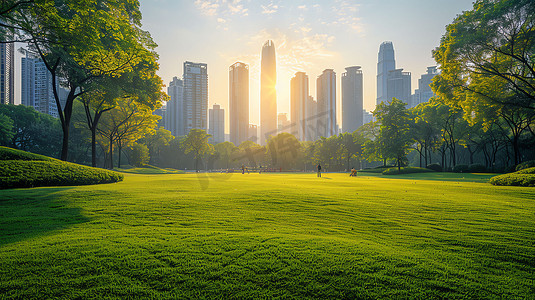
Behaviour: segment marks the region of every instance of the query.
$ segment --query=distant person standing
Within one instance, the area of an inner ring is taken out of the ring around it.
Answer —
[[[317,177],[321,177],[321,166],[319,163],[317,166]]]
[[[246,173],[245,172],[245,167],[246,166],[242,165],[242,174]]]

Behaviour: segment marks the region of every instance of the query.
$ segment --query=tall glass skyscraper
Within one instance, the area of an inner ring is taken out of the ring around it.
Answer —
[[[260,121],[261,131],[260,142],[262,145],[266,145],[266,140],[272,135],[277,135],[277,109],[276,80],[276,61],[275,46],[272,40],[268,40],[263,46],[262,50],[261,63],[260,112]]]
[[[376,105],[384,101],[390,101],[387,96],[388,90],[388,75],[390,71],[395,70],[395,61],[394,50],[392,42],[386,41],[381,44],[378,55],[377,74],[377,96]]]
[[[312,129],[307,124],[309,116],[308,113],[310,111],[309,104],[309,79],[305,72],[297,72],[290,82],[290,107],[292,128],[291,129],[291,133],[295,135],[299,141],[303,141],[307,140],[307,136],[311,136],[311,134],[307,132]],[[316,126],[312,126],[313,129]]]
[[[239,146],[242,142],[246,141],[250,138],[249,133],[249,65],[239,62],[236,63],[229,67],[229,116],[230,142],[234,143],[235,146]]]
[[[208,85],[207,64],[203,63],[195,63],[186,61],[184,64],[184,73],[183,77],[184,91],[184,114],[185,130],[184,134],[187,135],[191,129],[200,129],[207,130],[208,96]]]
[[[2,43],[0,46],[0,104],[14,104],[14,43]]]
[[[316,128],[318,137],[329,137],[338,134],[336,115],[336,74],[333,69],[326,69],[317,79],[316,88],[317,86],[317,123]]]
[[[363,116],[362,112],[363,108],[363,74],[360,66],[354,66],[352,67],[345,68],[346,72],[342,74],[342,132],[353,132],[361,126],[363,125]]]
[[[170,82],[167,90],[169,95],[170,99],[167,103],[165,122],[164,126],[167,130],[171,131],[172,135],[176,137],[185,135],[184,128],[184,111],[183,84],[182,80],[174,76],[173,81]]]

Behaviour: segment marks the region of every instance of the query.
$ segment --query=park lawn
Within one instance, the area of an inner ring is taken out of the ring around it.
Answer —
[[[201,174],[126,175],[123,182],[105,185],[4,190],[0,191],[0,298],[273,298],[475,298],[531,298],[535,293],[535,188],[499,187],[479,182],[426,180],[414,178],[415,174],[392,176],[361,176],[353,178],[343,174],[330,173],[319,179],[313,174]]]

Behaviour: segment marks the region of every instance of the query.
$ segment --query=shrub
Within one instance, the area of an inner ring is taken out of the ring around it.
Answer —
[[[469,166],[468,171],[472,173],[482,173],[487,172],[487,167],[481,164],[473,164]]]
[[[149,150],[147,146],[143,144],[137,143],[136,143],[132,146],[131,151],[131,163],[135,166],[140,167],[148,163],[150,158],[149,154]]]
[[[51,161],[36,161],[14,160],[5,160],[0,162],[0,189],[46,186],[59,186],[82,185],[109,183],[117,182],[123,180],[123,175],[112,171],[89,167],[57,160]]]
[[[535,174],[527,174],[511,173],[509,174],[505,174],[496,176],[491,178],[490,181],[491,184],[501,186],[516,186],[535,187]]]
[[[515,170],[518,171],[528,168],[530,168],[535,167],[535,160],[529,160],[531,161],[526,161],[517,165]]]
[[[430,164],[425,168],[438,172],[442,172],[442,170],[443,170],[441,165],[437,163],[432,163],[434,164]]]
[[[533,168],[529,168],[523,169],[519,171],[515,172],[515,174],[535,174],[535,167],[531,167]]]
[[[393,168],[390,168],[383,171],[382,174],[387,175],[407,174],[414,173],[422,173],[433,172],[435,171],[426,168],[412,167],[402,167],[399,171],[397,167]]]
[[[45,156],[32,153],[5,147],[0,146],[0,161],[9,160],[13,160],[36,161],[57,161],[56,159]]]
[[[453,168],[453,172],[458,173],[469,173],[469,166],[464,164],[460,164],[458,165],[457,165]]]

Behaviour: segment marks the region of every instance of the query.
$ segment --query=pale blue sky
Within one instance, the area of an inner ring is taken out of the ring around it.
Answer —
[[[228,66],[239,60],[251,66],[250,88],[250,122],[258,125],[259,107],[259,68],[261,47],[265,40],[272,39],[277,47],[278,73],[278,112],[289,112],[289,82],[295,71],[304,71],[310,76],[310,94],[316,97],[315,79],[324,69],[333,68],[337,74],[338,86],[345,67],[356,65],[362,66],[364,77],[364,107],[368,110],[374,110],[376,91],[376,67],[379,45],[384,41],[392,41],[395,48],[396,66],[412,73],[412,89],[417,88],[417,80],[428,66],[435,65],[430,53],[438,44],[447,26],[457,14],[472,7],[471,0],[369,0],[301,1],[205,0],[187,1],[165,0],[141,0],[144,29],[149,31],[158,45],[157,51],[160,56],[160,75],[166,84],[175,76],[181,77],[183,61],[204,62],[208,64],[209,82],[209,104],[219,103],[228,111]],[[336,95],[340,103],[340,88]]]

